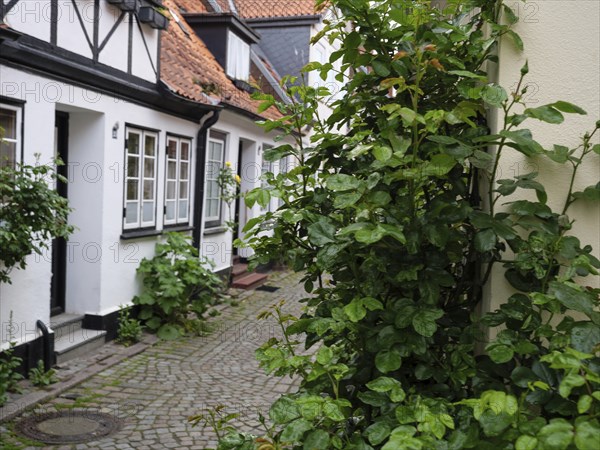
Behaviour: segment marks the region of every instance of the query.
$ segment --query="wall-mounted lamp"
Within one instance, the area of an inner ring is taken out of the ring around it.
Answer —
[[[112,129],[112,137],[113,139],[117,139],[118,136],[119,122],[115,122],[115,123]]]

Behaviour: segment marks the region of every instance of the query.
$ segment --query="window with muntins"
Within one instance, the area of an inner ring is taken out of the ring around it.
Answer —
[[[187,224],[190,220],[191,163],[191,139],[167,136],[166,161],[166,178],[164,217],[164,221],[165,225]]]
[[[17,159],[20,158],[21,138],[21,120],[22,111],[20,107],[0,104],[0,167],[15,167]]]
[[[158,136],[156,132],[132,128],[126,128],[126,144],[124,217],[124,229],[149,228],[156,226],[157,153]]]
[[[208,141],[207,158],[206,162],[205,209],[204,216],[207,227],[213,227],[221,225],[221,213],[222,205],[221,194],[218,180],[220,172],[224,165],[225,143],[224,135],[221,138],[221,134],[211,133]]]
[[[235,79],[248,81],[250,69],[250,46],[233,32],[229,31],[228,36],[227,63],[227,75]]]

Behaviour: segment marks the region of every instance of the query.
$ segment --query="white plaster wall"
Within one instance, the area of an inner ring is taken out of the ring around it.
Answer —
[[[71,2],[59,1],[59,13],[57,27],[57,45],[62,48],[84,56],[88,58],[92,58],[92,52],[90,46],[86,37],[86,33],[92,43],[94,34],[94,2],[87,0],[76,0],[77,9]],[[78,10],[81,17],[81,23],[78,17],[77,10]],[[101,13],[105,2],[101,2]]]
[[[102,50],[99,55],[99,62],[126,72],[128,61],[128,46],[129,14],[126,14],[120,24],[116,29]],[[99,25],[99,42],[102,44],[110,32],[120,16],[121,10],[103,0],[101,10]]]
[[[28,0],[17,3],[5,17],[5,22],[15,30],[25,33],[42,40],[46,41],[50,41],[50,25],[51,21],[50,2],[43,0]]]
[[[192,169],[195,163],[196,136],[199,128],[198,123],[178,118],[112,97],[32,75],[0,65],[0,95],[26,100],[24,120],[25,128],[24,148],[27,162],[33,162],[33,152],[42,152],[41,161],[47,161],[53,156],[54,128],[54,115],[56,110],[68,112],[70,117],[69,201],[74,210],[69,220],[78,228],[70,240],[68,259],[66,303],[67,312],[105,314],[129,302],[138,293],[139,281],[136,276],[136,270],[143,257],[153,257],[156,238],[146,238],[127,241],[121,240],[122,225],[125,123],[159,130],[157,179],[157,228],[162,229],[162,203],[164,188],[164,165],[166,136],[167,132],[192,138]],[[37,318],[49,322],[49,309],[51,260],[49,251],[44,257],[30,257],[27,270],[13,272],[13,285],[0,285],[0,322],[6,323],[11,309],[19,329],[34,330]],[[112,127],[118,123],[117,139],[112,139]]]
[[[50,251],[44,251],[43,255],[30,255],[27,259],[27,266],[26,270],[13,269],[10,275],[13,284],[0,284],[0,348],[8,339],[8,325],[10,312],[13,312],[14,340],[18,343],[35,339],[35,321],[41,319],[48,323],[50,311],[49,298],[50,298],[51,260]],[[23,117],[25,136],[23,144],[26,150],[23,162],[35,165],[35,153],[40,153],[39,163],[49,163],[54,155],[54,123],[46,118],[55,116],[53,105],[43,102],[44,92],[43,84],[27,83],[28,90],[21,84],[24,80],[23,74],[19,75],[13,70],[0,65],[0,95],[26,100]],[[51,93],[49,88],[45,94]]]
[[[149,25],[140,23],[142,32],[140,34],[140,29],[136,18],[133,25],[132,60],[132,74],[150,81],[157,81],[157,76],[154,70],[157,68],[156,60],[159,31],[151,28]],[[144,43],[144,39],[148,48],[147,52]]]
[[[600,1],[567,1],[537,2],[530,4],[515,2],[521,20],[514,30],[522,36],[526,51],[519,53],[508,39],[501,43],[499,54],[498,82],[508,90],[515,87],[525,60],[529,61],[530,72],[525,81],[530,85],[526,99],[531,107],[540,106],[558,100],[566,100],[581,107],[589,113],[585,116],[565,114],[566,120],[561,125],[551,125],[535,120],[528,120],[521,126],[531,129],[536,139],[546,148],[556,144],[572,147],[579,145],[581,136],[587,131],[591,131],[600,114]],[[529,160],[508,148],[501,160],[500,167],[505,176],[512,176],[515,172],[526,173],[536,169],[540,174],[539,180],[547,187],[550,207],[561,210],[568,190],[570,172],[567,165],[561,165],[537,159]],[[583,245],[589,244],[593,246],[596,257],[600,257],[600,206],[591,202],[579,202],[569,209],[568,216],[576,221],[571,233],[579,237]],[[483,310],[494,309],[505,301],[512,292],[510,287],[504,279],[502,268],[497,266],[493,274],[489,288],[489,301]],[[575,185],[576,190],[597,183],[600,178],[600,158],[596,155],[591,155],[586,164],[580,168]],[[587,277],[582,283],[600,286],[598,277]],[[495,129],[500,128],[496,118]],[[594,140],[600,142],[598,133]]]
[[[73,210],[69,216],[69,223],[75,227],[75,231],[70,237],[67,244],[66,311],[81,314],[95,310],[101,298],[101,266],[103,262],[102,247],[102,219],[105,207],[103,196],[102,170],[103,164],[105,135],[104,130],[105,116],[100,112],[84,111],[70,111],[69,122],[69,168],[72,168],[69,175],[68,192],[69,203]]]
[[[191,121],[180,119],[119,100],[119,107],[106,112],[106,126],[104,132],[106,137],[104,171],[107,175],[104,179],[104,187],[105,204],[114,206],[107,206],[102,217],[103,236],[102,293],[101,301],[94,314],[105,314],[115,310],[121,305],[130,303],[133,297],[138,294],[141,283],[136,271],[142,258],[153,258],[155,244],[160,241],[161,237],[148,237],[129,240],[121,240],[122,227],[125,121],[131,125],[159,130],[157,168],[157,229],[163,229],[163,205],[165,178],[165,149],[167,132],[191,138],[192,144],[192,179],[195,179],[194,167],[196,160],[196,138],[200,125]],[[115,123],[119,123],[118,135],[117,139],[112,139],[112,129]],[[190,203],[194,204],[194,193],[192,188]],[[189,215],[193,218],[193,207]]]

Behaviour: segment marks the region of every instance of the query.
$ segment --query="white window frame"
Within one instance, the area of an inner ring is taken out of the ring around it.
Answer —
[[[250,45],[232,31],[228,31],[227,54],[227,75],[234,79],[248,81],[250,76]]]
[[[158,149],[159,137],[158,132],[130,126],[127,126],[125,134],[125,159],[124,186],[123,229],[126,230],[155,228],[157,220],[157,192],[158,170]],[[140,135],[140,145],[138,149],[138,153],[130,153],[128,145],[131,133]],[[128,169],[129,157],[138,158],[138,168],[136,176],[129,176]],[[137,221],[127,222],[127,208],[137,203]],[[130,181],[137,181],[137,199],[128,199],[128,185]],[[146,137],[154,137],[154,151],[153,155],[145,155],[145,145]],[[152,203],[152,220],[143,221],[144,203]],[[149,181],[153,182],[152,199],[144,199],[144,183]],[[153,176],[145,176],[145,171],[146,161],[153,161]]]
[[[22,149],[22,117],[23,111],[22,106],[15,105],[3,103],[0,103],[0,109],[2,109],[15,112],[15,138],[9,138],[3,137],[3,141],[16,144],[15,147],[15,151],[13,168],[15,168],[17,163],[21,161]]]
[[[191,197],[192,175],[192,140],[189,138],[181,137],[168,134],[166,140],[165,163],[165,182],[164,205],[164,224],[167,226],[189,224],[191,221]],[[175,158],[171,158],[169,154],[169,144],[174,142],[176,147]],[[167,216],[169,203],[174,203],[174,218],[170,219]],[[188,159],[183,159],[181,149],[186,143],[188,147]],[[169,178],[169,167],[174,164],[175,168],[175,178]],[[169,185],[174,182],[174,198],[169,198]],[[182,165],[187,164],[187,170],[182,171]],[[187,187],[182,189],[183,183],[187,183]],[[185,178],[181,177],[185,174]]]
[[[218,180],[219,172],[224,166],[226,150],[226,140],[211,136],[208,136],[208,142],[206,156],[205,197],[204,219],[207,228],[222,226],[222,212],[223,208],[221,194],[217,184],[217,196],[213,196],[209,197],[209,191],[208,187],[210,182],[214,182]],[[221,144],[221,157],[219,161],[211,158],[211,144]],[[217,201],[218,206],[216,215],[209,216],[210,204],[211,201]]]

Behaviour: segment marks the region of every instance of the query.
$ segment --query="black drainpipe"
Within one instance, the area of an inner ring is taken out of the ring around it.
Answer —
[[[220,114],[220,110],[214,110],[212,115],[204,122],[198,132],[196,146],[196,175],[195,192],[194,196],[195,200],[194,216],[193,221],[194,225],[193,234],[193,245],[199,249],[201,237],[201,228],[203,217],[203,206],[205,175],[206,145],[208,129],[218,121]]]

